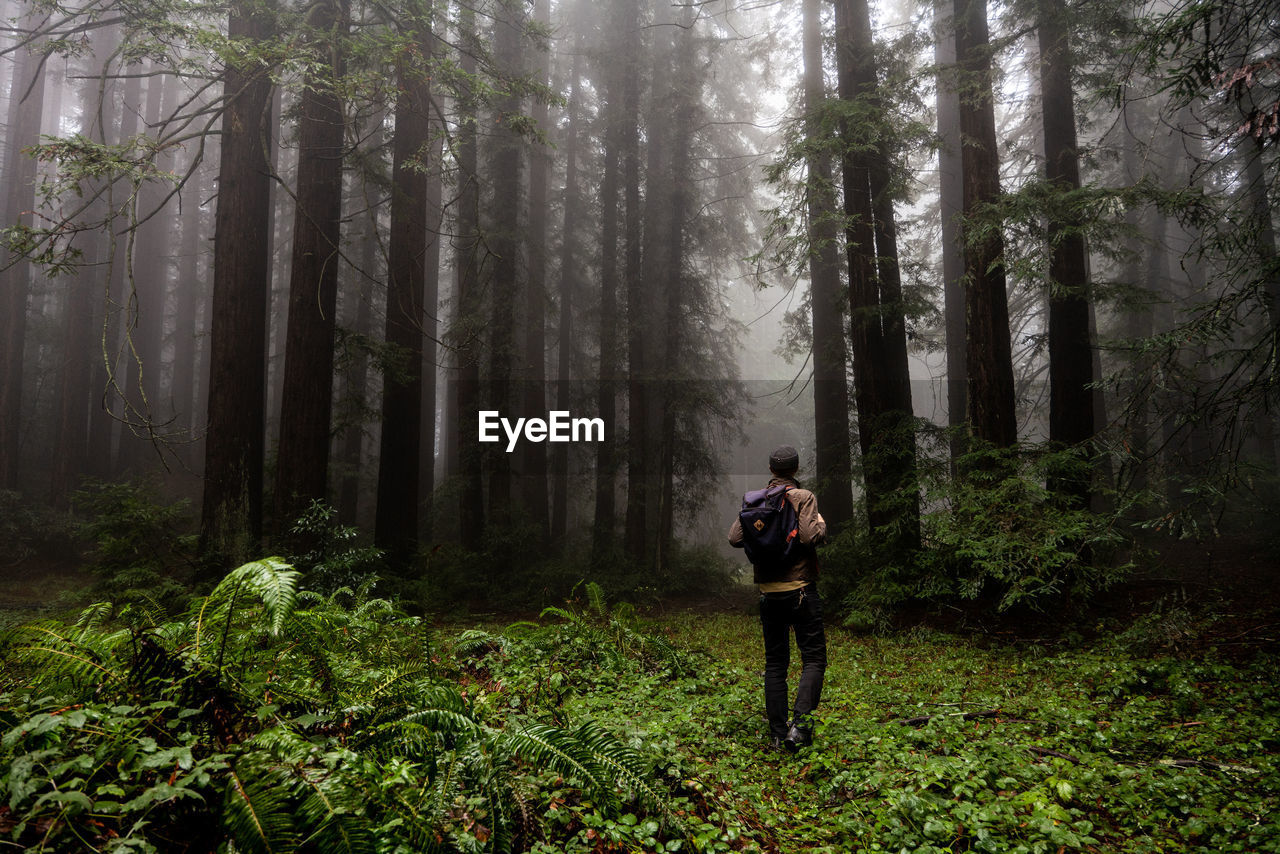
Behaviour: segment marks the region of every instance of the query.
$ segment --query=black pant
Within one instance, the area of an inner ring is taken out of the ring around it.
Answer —
[[[787,677],[790,660],[790,631],[793,627],[802,662],[802,671],[797,690],[792,719],[798,726],[807,727],[805,717],[815,709],[819,702],[827,661],[825,636],[822,617],[822,600],[813,584],[801,589],[784,593],[764,593],[760,602],[766,661],[765,676],[765,705],[771,733],[775,738],[784,739],[788,730],[787,705],[788,692]]]

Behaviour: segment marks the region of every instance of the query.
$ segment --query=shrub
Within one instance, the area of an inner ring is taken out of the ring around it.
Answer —
[[[87,481],[72,496],[73,507],[82,518],[77,533],[92,544],[91,568],[99,577],[96,593],[121,605],[130,604],[140,608],[163,613],[177,613],[185,604],[189,592],[179,579],[191,573],[196,538],[190,533],[189,504],[184,500],[169,504],[163,503],[148,483],[112,482]]]
[[[922,508],[920,550],[902,557],[877,550],[874,538],[848,531],[828,551],[828,561],[852,589],[844,599],[853,622],[880,628],[886,627],[890,611],[908,602],[945,603],[970,602],[997,614],[1015,607],[1041,610],[1068,600],[1080,604],[1126,577],[1132,565],[1118,557],[1129,540],[1119,511],[1100,513],[1080,505],[1046,486],[1052,479],[1088,478],[1089,461],[1076,450],[1057,450],[1042,446],[1023,446],[1014,450],[975,448],[958,461],[958,476],[952,477],[945,459],[921,457]]]
[[[573,787],[605,817],[617,818],[628,803],[662,809],[664,796],[636,751],[591,722],[563,728],[532,720],[491,721],[436,665],[426,625],[386,602],[343,589],[326,596],[298,589],[299,572],[271,557],[235,569],[177,620],[125,629],[112,622],[113,606],[93,605],[72,625],[52,620],[17,628],[0,650],[0,804],[0,832],[26,850],[181,850],[230,846],[242,851],[331,850],[496,851],[525,850],[542,834],[529,802],[538,797],[539,774]]]

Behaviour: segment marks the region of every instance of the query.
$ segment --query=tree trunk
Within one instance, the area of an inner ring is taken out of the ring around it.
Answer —
[[[883,140],[854,140],[854,128],[846,122],[842,128],[848,147],[842,159],[850,275],[850,318],[860,445],[862,452],[866,501],[870,530],[890,536],[894,547],[914,548],[918,541],[919,511],[915,472],[915,444],[893,208],[890,192],[887,146]],[[838,0],[836,7],[838,81],[840,98],[863,105],[875,117],[884,117],[877,84],[869,9],[865,0]]]
[[[995,126],[986,0],[954,0],[957,66],[961,74],[960,125],[963,186],[963,215],[960,238],[964,247],[967,344],[968,410],[974,437],[998,447],[1009,447],[1018,440],[1002,238],[999,227],[982,229],[985,236],[972,235],[984,207],[996,203],[1000,195],[998,153]]]
[[[184,210],[178,254],[178,269],[175,310],[174,353],[170,399],[174,430],[185,438],[178,451],[179,459],[188,466],[194,462],[192,452],[194,437],[196,403],[194,395],[195,375],[197,310],[203,294],[199,266],[202,249],[201,236],[203,232],[201,208],[205,192],[206,169],[200,164],[184,187]]]
[[[526,417],[546,417],[546,349],[547,189],[550,154],[536,142],[529,150],[529,195],[527,239],[527,277],[525,299],[525,368],[521,379],[524,393],[523,407]],[[522,447],[521,496],[531,522],[544,542],[549,538],[548,461],[547,444],[526,441]],[[536,0],[534,7],[534,23],[550,28],[550,0]],[[539,128],[547,128],[549,112],[544,99],[536,99],[530,115]],[[540,82],[548,83],[550,59],[545,54],[536,73]]]
[[[120,476],[124,461],[117,453],[118,445],[125,443],[122,423],[130,419],[125,402],[129,348],[120,346],[125,339],[127,318],[126,287],[127,266],[123,260],[124,238],[115,237],[118,242],[116,260],[111,266],[104,300],[95,301],[95,337],[99,343],[91,370],[91,387],[99,402],[91,407],[88,460],[89,472],[100,480]],[[118,124],[114,140],[121,143],[137,134],[142,107],[142,78],[135,76],[124,80]],[[104,95],[116,87],[108,85]]]
[[[460,124],[457,147],[459,195],[454,247],[458,294],[453,334],[458,371],[455,432],[459,448],[458,471],[462,481],[459,497],[459,529],[462,546],[473,551],[479,550],[485,525],[482,465],[478,435],[480,335],[480,259],[479,186],[476,123],[477,97],[471,86],[465,83],[459,98]],[[476,72],[475,47],[477,41],[474,10],[465,4],[459,11],[460,67],[466,80],[474,79]]]
[[[646,494],[647,404],[644,380],[644,326],[642,318],[651,296],[645,293],[645,276],[642,267],[642,217],[640,195],[639,103],[640,99],[640,10],[638,0],[623,0],[623,31],[634,35],[625,39],[622,53],[623,97],[623,128],[622,149],[625,210],[625,278],[627,330],[627,498],[624,542],[627,555],[635,561],[643,561],[646,547],[648,499]],[[656,162],[655,140],[649,139],[649,162]]]
[[[126,296],[126,327],[129,338],[125,361],[128,370],[125,385],[128,430],[121,437],[120,468],[139,477],[157,460],[168,432],[159,411],[166,287],[169,271],[169,214],[159,210],[170,188],[157,178],[144,183],[138,190],[136,210],[139,218],[146,218],[131,236],[132,262]],[[145,134],[157,134],[162,110],[171,106],[175,93],[167,75],[158,74],[158,68],[152,62],[143,110]],[[171,172],[173,153],[169,150],[159,152],[155,159],[156,169]],[[117,251],[117,260],[125,254]],[[121,140],[128,139],[122,131]]]
[[[942,145],[939,151],[939,199],[942,243],[941,247],[946,347],[946,392],[948,425],[951,429],[950,452],[953,475],[957,459],[964,453],[965,446],[963,428],[968,422],[966,389],[968,382],[966,362],[967,342],[965,311],[964,257],[960,234],[960,218],[963,208],[963,193],[959,115],[960,105],[954,78],[956,58],[955,31],[950,0],[935,0],[936,31],[935,62],[940,70],[937,80],[937,126]]]
[[[212,565],[227,566],[254,556],[261,536],[266,362],[266,320],[270,283],[270,110],[272,86],[268,68],[258,65],[232,65],[224,71],[224,92],[227,99],[222,120],[218,202],[215,235],[207,433],[200,551]],[[270,14],[254,14],[255,7],[238,0],[229,13],[229,36],[253,42],[271,36]]]
[[[665,232],[659,249],[665,259],[661,267],[667,273],[661,285],[665,292],[665,308],[661,323],[662,351],[652,362],[659,372],[657,385],[661,420],[658,431],[659,460],[655,566],[662,572],[669,571],[675,536],[675,463],[678,440],[677,427],[683,409],[687,406],[684,391],[690,378],[684,367],[690,360],[686,332],[690,290],[685,277],[685,223],[690,207],[691,157],[698,105],[701,93],[695,67],[697,57],[694,30],[694,7],[685,6],[679,26],[672,31],[672,87],[667,101],[671,114],[668,173],[664,182],[667,196],[667,210],[663,218]]]
[[[20,484],[19,473],[24,355],[31,269],[26,260],[5,258],[0,261],[0,337],[0,489],[17,490]],[[42,118],[45,77],[37,44],[33,50],[20,50],[15,53],[7,117],[3,174],[3,225],[31,226],[35,200],[36,160],[21,151],[38,143]]]
[[[493,253],[492,268],[489,337],[489,408],[507,416],[514,403],[511,384],[515,352],[514,306],[519,294],[520,211],[522,202],[521,153],[523,143],[510,125],[523,109],[519,93],[511,89],[501,96],[497,105],[490,163],[492,178],[492,228],[487,241]],[[524,19],[522,10],[514,0],[499,0],[495,9],[494,60],[500,74],[517,76],[523,73],[521,40]],[[503,448],[493,452],[489,481],[490,517],[500,526],[512,521],[512,458]]]
[[[427,241],[422,263],[423,268],[422,359],[422,380],[419,455],[419,502],[422,511],[419,515],[419,534],[429,541],[433,531],[437,431],[440,427],[436,409],[438,364],[437,343],[439,332],[439,301],[441,244],[443,233],[443,188],[440,168],[433,168],[427,175],[426,199]],[[438,165],[443,159],[443,136],[436,132],[432,138],[429,157]]]
[[[615,533],[616,497],[615,459],[617,408],[616,392],[619,376],[617,303],[620,280],[618,273],[619,166],[627,145],[625,94],[620,70],[612,67],[605,70],[605,102],[602,108],[605,127],[603,159],[604,169],[600,190],[601,232],[600,354],[597,396],[597,412],[605,422],[605,441],[596,445],[596,488],[593,527],[592,559],[595,565],[600,566],[613,548]],[[637,36],[634,20],[627,29],[627,16],[618,14],[613,30],[623,44]]]
[[[362,348],[352,356],[348,372],[348,381],[344,389],[345,400],[343,410],[346,416],[340,439],[338,454],[341,476],[337,506],[339,522],[346,525],[358,525],[361,475],[364,461],[365,427],[365,414],[369,389],[369,358]],[[378,223],[381,207],[371,205],[362,222],[359,240],[359,269],[352,274],[356,282],[349,286],[349,301],[356,303],[353,319],[348,305],[348,320],[355,335],[371,338],[374,334],[373,293],[375,282],[385,281],[379,264],[380,250]],[[380,150],[384,142],[383,126],[385,116],[381,110],[371,120],[368,132],[368,147],[370,151]],[[364,197],[373,201],[380,195],[382,189],[376,189],[370,175],[362,172],[356,179]]]
[[[430,132],[430,92],[425,70],[429,68],[432,48],[427,9],[415,25],[412,52],[397,64],[398,94],[395,107],[390,235],[385,340],[405,355],[401,374],[384,373],[375,542],[401,565],[411,559],[417,546],[422,415],[423,317],[434,312],[434,306],[425,306],[425,256],[427,241],[427,158]]]
[[[313,54],[301,96],[298,126],[298,158],[281,407],[275,490],[275,524],[283,535],[313,501],[326,501],[332,412],[335,320],[342,217],[342,172],[344,144],[344,109],[335,85],[344,72],[343,54],[349,15],[348,5],[340,0],[326,0],[311,8],[309,41]]]
[[[1094,435],[1092,347],[1089,330],[1089,291],[1087,250],[1078,218],[1063,219],[1051,216],[1047,225],[1050,248],[1048,331],[1050,390],[1050,441],[1070,446],[1079,445]],[[1064,0],[1040,0],[1039,21],[1040,71],[1047,181],[1057,192],[1068,193],[1080,188],[1073,89],[1071,82],[1072,60]],[[1088,505],[1090,488],[1089,477],[1059,479],[1049,486],[1081,506]]]
[[[582,70],[583,34],[581,28],[575,34],[565,137],[565,178],[563,196],[563,217],[560,260],[559,317],[557,332],[557,378],[555,394],[557,410],[568,411],[571,399],[569,393],[574,375],[574,333],[573,316],[576,294],[579,290],[577,233],[584,203],[579,185],[578,166],[579,131]],[[567,443],[559,443],[552,451],[551,468],[553,493],[550,534],[554,546],[563,547],[568,528],[569,458]],[[616,174],[615,170],[614,205],[613,215],[616,219]],[[612,421],[611,413],[606,420]]]
[[[821,22],[821,0],[803,0],[804,106],[807,116],[806,132],[812,153],[808,157],[807,204],[810,251],[811,306],[817,495],[825,520],[833,533],[853,518],[852,482],[846,342],[844,332],[844,295],[841,277],[836,204],[830,157],[820,146],[823,135],[819,113],[827,97],[823,74]]]

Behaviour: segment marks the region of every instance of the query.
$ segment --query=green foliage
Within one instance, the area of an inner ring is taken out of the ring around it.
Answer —
[[[1015,607],[1042,610],[1068,600],[1081,605],[1126,577],[1132,565],[1119,556],[1130,539],[1119,511],[1096,512],[1049,487],[1054,481],[1091,480],[1092,462],[1086,450],[1025,445],[1007,450],[973,446],[959,461],[954,477],[943,454],[919,456],[923,499],[921,550],[905,557],[878,548],[858,531],[847,531],[823,552],[828,574],[843,586],[850,624],[883,630],[893,609],[911,602],[945,603],[972,602],[999,613]]]
[[[624,659],[636,659],[649,666],[661,668],[673,673],[686,672],[690,666],[683,653],[662,636],[641,632],[635,608],[625,601],[610,609],[606,603],[602,588],[594,582],[588,582],[584,588],[586,598],[585,607],[549,607],[543,610],[541,617],[553,616],[563,620],[568,630],[562,637],[565,643],[578,647],[587,657],[600,658],[616,666]]]
[[[317,850],[524,851],[543,833],[533,805],[543,784],[554,782],[605,820],[647,806],[661,811],[665,794],[640,752],[591,720],[569,727],[491,713],[481,696],[441,669],[425,625],[386,602],[342,588],[327,596],[299,589],[300,572],[272,557],[236,568],[178,620],[120,627],[109,604],[92,606],[72,625],[50,620],[17,628],[3,641],[0,712],[0,833],[27,850],[176,850],[220,840],[244,851]]]
[[[400,593],[431,608],[450,608],[476,603],[485,609],[506,607],[520,610],[546,606],[573,596],[576,587],[589,576],[608,598],[623,599],[645,606],[656,606],[669,599],[676,600],[719,593],[735,584],[740,568],[710,546],[673,542],[664,568],[654,568],[647,562],[633,562],[619,551],[596,559],[587,543],[575,543],[566,548],[562,556],[540,555],[530,546],[539,542],[538,525],[516,522],[504,529],[487,532],[483,550],[474,553],[453,544],[436,545],[425,558],[425,570],[420,578],[403,583]]]
[[[354,527],[339,524],[336,520],[337,512],[322,501],[313,500],[310,506],[292,525],[288,534],[292,549],[287,561],[305,576],[307,588],[328,591],[344,587],[358,588],[382,567],[383,551],[375,547],[360,544],[360,531]]]
[[[80,535],[93,544],[91,567],[100,577],[96,594],[122,605],[131,604],[146,609],[171,613],[181,609],[187,598],[186,588],[176,579],[188,573],[195,545],[188,518],[189,506],[185,500],[170,504],[163,503],[148,484],[129,482],[114,483],[89,480],[72,497],[73,508],[84,519],[78,526]]]
[[[73,558],[76,552],[72,535],[73,524],[69,518],[24,498],[20,493],[8,490],[0,490],[0,552],[8,563],[16,564],[36,554],[58,558]]]
[[[756,621],[740,616],[695,614],[667,622],[678,639],[708,650],[698,673],[676,679],[622,678],[608,691],[579,694],[565,704],[571,710],[610,717],[668,756],[668,773],[679,782],[678,804],[690,813],[692,850],[819,852],[874,851],[948,852],[1177,851],[1201,852],[1269,850],[1280,838],[1275,809],[1280,775],[1280,742],[1271,735],[1280,706],[1269,690],[1277,670],[1272,657],[1232,666],[1209,655],[1200,661],[1137,657],[1111,646],[1050,652],[1035,646],[981,648],[960,637],[931,633],[887,639],[853,638],[837,629],[828,631],[829,665],[814,746],[793,759],[766,753],[759,670],[762,659]],[[922,716],[931,718],[919,728],[900,721]],[[963,713],[989,710],[995,714],[965,720]]]

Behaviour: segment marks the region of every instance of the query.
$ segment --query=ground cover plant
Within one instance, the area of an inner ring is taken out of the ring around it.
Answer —
[[[239,569],[182,617],[146,629],[94,607],[72,624],[48,621],[20,628],[5,639],[0,737],[0,845],[37,850],[247,850],[631,852],[800,851],[1021,852],[1265,851],[1280,848],[1280,708],[1275,657],[1261,653],[1228,657],[1210,648],[1176,654],[1152,620],[1092,642],[1002,643],[923,630],[876,638],[829,629],[830,665],[814,746],[792,756],[765,749],[758,620],[746,612],[643,616],[586,584],[573,601],[521,622],[429,624],[364,591],[345,589],[326,596],[298,590],[293,569],[266,560]]]

